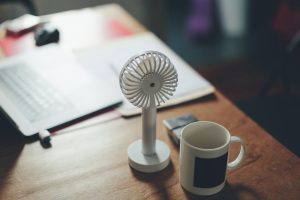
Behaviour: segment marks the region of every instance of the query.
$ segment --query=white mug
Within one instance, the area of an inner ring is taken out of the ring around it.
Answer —
[[[245,148],[242,140],[236,136],[231,136],[228,130],[222,126],[216,123],[207,121],[198,121],[188,125],[183,129],[180,144],[180,182],[182,187],[186,190],[197,195],[212,195],[217,193],[222,190],[225,184],[226,169],[236,169],[241,163],[245,156]],[[240,152],[235,160],[228,163],[228,152],[230,144],[236,142],[241,144]]]

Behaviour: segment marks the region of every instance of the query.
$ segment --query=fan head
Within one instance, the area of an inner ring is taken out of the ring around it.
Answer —
[[[177,86],[178,78],[177,72],[173,65],[168,57],[161,53],[156,51],[148,51],[133,57],[127,61],[122,70],[120,74],[120,87],[122,92],[125,96],[134,106],[146,108],[149,107],[151,103],[158,106],[168,100],[172,96],[175,91]]]

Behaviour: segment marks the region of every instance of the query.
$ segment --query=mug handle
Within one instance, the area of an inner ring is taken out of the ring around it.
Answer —
[[[230,144],[235,143],[240,143],[241,145],[240,151],[236,159],[228,163],[227,168],[228,170],[232,170],[237,168],[242,162],[245,156],[245,148],[244,143],[242,139],[236,136],[232,136],[230,139]]]

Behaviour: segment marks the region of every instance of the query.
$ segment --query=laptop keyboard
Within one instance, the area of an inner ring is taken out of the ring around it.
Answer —
[[[0,70],[0,88],[5,91],[5,93],[9,98],[24,115],[28,120],[32,122],[43,119],[50,116],[62,111],[71,106],[70,102],[65,99],[62,94],[49,83],[42,77],[23,63],[18,65],[15,65],[11,67],[5,67]]]

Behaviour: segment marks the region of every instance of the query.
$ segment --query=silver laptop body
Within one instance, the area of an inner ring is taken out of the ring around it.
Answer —
[[[0,62],[0,101],[1,109],[21,132],[27,136],[33,135],[41,130],[52,128],[83,116],[122,102],[121,96],[118,90],[100,78],[85,70],[76,60],[73,54],[63,49],[57,45],[51,44],[29,52],[6,59]]]

